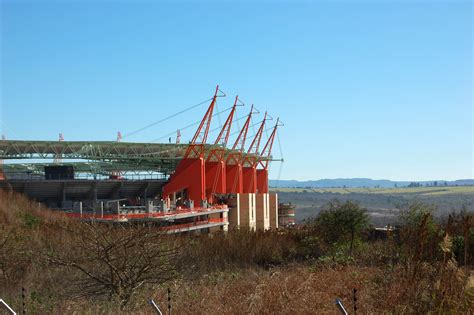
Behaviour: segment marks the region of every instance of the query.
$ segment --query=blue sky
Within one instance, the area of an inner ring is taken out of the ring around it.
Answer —
[[[209,98],[217,83],[229,95],[217,103],[220,110],[230,107],[236,93],[249,105],[253,102],[261,111],[268,110],[273,117],[280,117],[286,125],[279,132],[284,160],[280,179],[305,179],[363,177],[410,180],[473,178],[473,35],[473,7],[470,1],[431,2],[391,1],[240,2],[78,1],[1,1],[0,129],[10,139],[55,140],[62,131],[66,140],[114,140],[118,130],[126,135],[148,124]],[[207,106],[203,106],[124,139],[128,141],[152,141],[200,119]],[[280,166],[276,161],[271,169],[270,178],[277,178]],[[182,131],[184,140],[191,138],[194,130],[188,129]],[[215,126],[226,118],[223,114],[214,118]],[[249,107],[239,108],[239,117],[246,115]],[[280,149],[276,143],[273,156],[280,157]]]

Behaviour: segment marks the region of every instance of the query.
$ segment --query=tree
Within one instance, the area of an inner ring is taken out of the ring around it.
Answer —
[[[350,241],[350,252],[352,255],[353,246],[355,239],[360,235],[361,231],[368,227],[368,217],[366,213],[366,209],[362,208],[355,202],[349,200],[343,203],[337,201],[328,203],[319,214],[315,222],[318,229],[326,241],[332,243],[344,241]]]
[[[76,297],[85,296],[106,296],[110,298],[117,297],[122,306],[126,305],[138,288],[148,284],[159,284],[167,281],[176,276],[176,268],[175,261],[180,253],[178,243],[173,239],[163,234],[157,227],[124,225],[112,225],[93,223],[83,223],[65,228],[61,243],[52,242],[45,254],[47,261],[52,264],[65,268],[65,276],[73,283],[71,295]]]

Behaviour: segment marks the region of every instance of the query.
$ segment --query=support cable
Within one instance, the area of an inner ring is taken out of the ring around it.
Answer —
[[[239,130],[241,129],[240,126],[239,122],[240,118],[238,116],[238,112],[235,113],[236,119],[237,120],[235,120],[237,124],[237,130],[241,131]],[[247,117],[246,115],[245,118]]]
[[[261,121],[258,122],[253,124],[248,127],[256,127],[254,126],[259,125],[263,122]],[[264,132],[268,133],[269,130],[273,130],[273,127],[269,127],[271,128],[267,128],[263,130]],[[236,131],[232,133],[229,135],[232,136],[240,132],[241,131]],[[249,135],[249,138],[251,138],[255,137],[255,133],[251,135]],[[243,119],[249,116],[247,115],[241,118],[239,119]]]
[[[218,108],[218,104],[216,103],[215,105],[217,113],[218,114],[212,115],[215,116],[217,115],[219,128],[220,130],[222,127],[222,123],[219,110]],[[212,130],[211,131],[212,133]]]
[[[253,130],[253,138],[256,134],[255,125],[259,124],[260,123],[255,123],[251,125],[251,126]],[[252,119],[253,121],[253,116]]]
[[[234,122],[237,122],[238,128],[238,130],[230,134],[230,136],[237,135],[240,131],[240,126],[238,122],[247,118],[248,114],[246,115],[241,117],[234,120]],[[176,133],[175,131],[172,132],[155,139],[151,140],[151,142],[158,142],[167,138],[168,138]],[[188,129],[199,124],[202,121],[197,121],[193,123],[182,128],[180,128],[180,131]],[[229,107],[219,112],[221,114],[226,112],[232,109],[232,107]],[[221,129],[222,128],[217,127],[210,130],[210,133],[214,132]],[[270,128],[266,130],[273,129],[271,128]],[[213,114],[213,116],[215,115],[217,114]],[[257,123],[258,124],[262,122]]]
[[[157,142],[161,140],[165,139],[171,136],[176,134],[176,130],[172,132],[155,139],[151,140],[151,142]],[[180,132],[182,132],[182,131],[190,128],[197,125],[202,121],[200,120],[181,128],[179,128]],[[219,112],[212,115],[213,117],[219,114],[221,114],[231,110],[232,108],[233,107],[229,107]],[[215,131],[221,129],[218,127],[210,130],[211,133]]]
[[[193,109],[202,105],[209,102],[210,101],[214,98],[210,98],[197,104],[191,106],[178,112],[159,120],[145,126],[129,133],[124,135],[122,138],[127,138],[141,132],[154,126],[165,121],[175,117]]]
[[[279,186],[279,182],[281,178],[281,174],[284,160],[283,155],[281,143],[279,137],[279,132],[277,129],[276,134],[276,136],[279,148],[280,154],[280,158],[278,159],[274,159],[272,158],[268,163],[268,173],[270,174],[272,169],[273,163],[271,162],[281,162],[279,166],[278,173],[276,180],[275,187],[277,187]],[[267,128],[267,130],[274,129],[272,128]],[[279,125],[282,126],[283,124]]]
[[[262,121],[256,122],[258,123],[253,123],[254,119],[255,116],[252,116],[250,124],[248,128],[252,128],[253,132],[253,133],[250,137],[251,138],[255,137],[256,133],[256,131],[255,126],[259,125],[263,122]],[[260,110],[258,110],[258,108],[254,106],[254,114],[260,114]],[[231,134],[231,136],[239,133],[240,131],[240,130]],[[246,115],[245,118],[249,116],[250,115]],[[247,137],[249,137],[250,136],[248,134]]]
[[[266,135],[267,141],[268,141],[269,136],[268,132],[269,130],[273,130],[273,128],[266,128],[264,131]],[[266,115],[269,117],[268,120],[273,120],[274,118],[269,114]]]
[[[230,135],[235,134],[239,132],[240,132],[241,128],[239,122],[240,120],[245,119],[248,117],[248,114],[240,118],[238,116],[238,111],[235,112],[235,118],[237,119],[233,120],[237,123],[237,130],[239,131],[230,134]],[[239,102],[243,105],[245,106],[246,103],[241,99],[239,97]],[[259,111],[257,110],[256,110],[257,112]]]
[[[282,148],[280,139],[279,134],[278,130],[276,133],[277,137],[277,141],[279,146],[280,155],[281,159],[280,165],[276,182],[276,185],[278,188],[281,177],[281,174],[283,166],[284,161]]]

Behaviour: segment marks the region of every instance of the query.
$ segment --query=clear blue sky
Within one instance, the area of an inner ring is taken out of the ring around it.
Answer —
[[[8,138],[53,140],[62,132],[67,140],[115,140],[117,130],[126,134],[210,97],[217,82],[230,97],[220,100],[219,109],[230,106],[237,92],[244,101],[281,118],[285,124],[280,133],[284,160],[280,179],[305,179],[360,177],[413,180],[473,178],[473,7],[470,1],[424,2],[398,1],[292,2],[220,2],[84,1],[1,1],[1,86],[0,127]],[[205,110],[203,106],[124,140],[130,141],[150,141],[200,119]],[[276,162],[272,167],[270,178],[277,178],[279,166]],[[193,132],[183,129],[183,139],[189,139]],[[249,109],[244,107],[238,114],[243,117]],[[278,158],[281,152],[276,144],[274,154]]]

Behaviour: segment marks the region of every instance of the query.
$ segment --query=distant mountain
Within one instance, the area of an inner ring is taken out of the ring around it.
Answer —
[[[300,188],[320,188],[343,187],[351,188],[364,187],[373,188],[377,187],[384,188],[403,187],[415,184],[419,184],[423,186],[455,186],[474,185],[474,179],[464,179],[452,181],[439,180],[425,181],[394,181],[382,179],[380,180],[376,180],[368,178],[351,178],[345,179],[341,178],[339,179],[324,179],[309,181],[285,180],[269,180],[269,184],[271,187]]]

